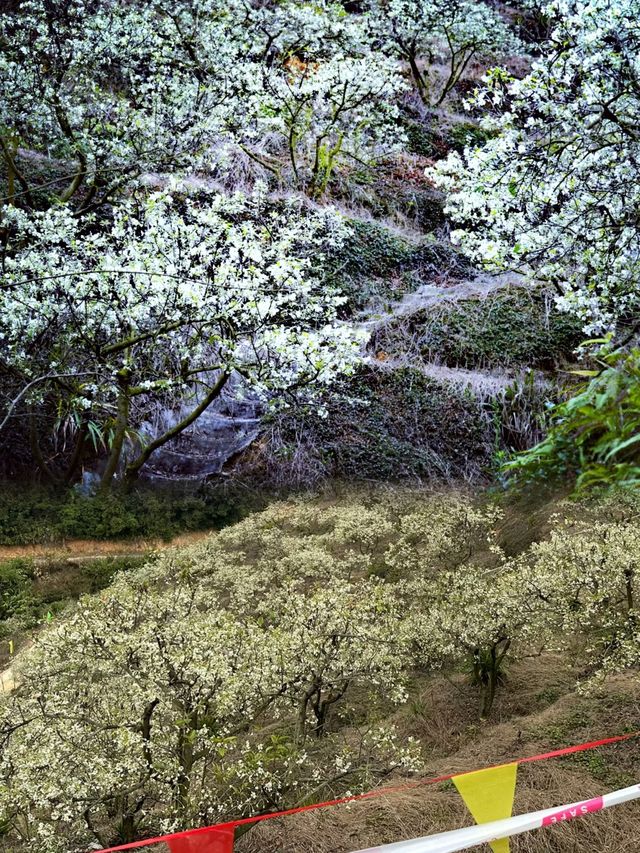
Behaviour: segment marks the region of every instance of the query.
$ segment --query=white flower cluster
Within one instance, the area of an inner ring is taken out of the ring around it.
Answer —
[[[558,307],[582,317],[586,334],[597,335],[610,332],[638,311],[640,247],[637,224],[639,155],[637,129],[640,104],[637,83],[640,36],[637,24],[640,8],[638,0],[562,0],[548,4],[547,13],[558,22],[543,55],[521,81],[500,72],[490,74],[475,100],[478,107],[493,107],[498,113],[488,116],[485,123],[496,135],[483,147],[452,155],[433,174],[438,185],[449,193],[448,213],[458,226],[452,237],[475,259],[493,270],[515,269],[533,278],[550,283],[556,290]]]
[[[18,15],[0,14],[0,35],[4,46],[0,58],[0,73],[7,96],[0,107],[0,124],[24,145],[73,170],[59,196],[66,202],[84,187],[91,197],[78,201],[84,209],[106,199],[141,172],[211,169],[224,170],[229,151],[240,147],[258,162],[278,170],[271,157],[289,156],[298,182],[320,192],[334,164],[355,157],[369,159],[393,147],[384,140],[392,132],[396,110],[389,97],[403,87],[396,64],[373,50],[360,17],[346,14],[339,4],[291,2],[280,4],[252,4],[239,0],[180,0],[172,2],[114,4],[104,0],[90,7],[81,0],[25,0]]]

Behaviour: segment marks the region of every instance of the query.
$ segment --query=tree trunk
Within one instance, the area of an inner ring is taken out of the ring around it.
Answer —
[[[66,472],[64,476],[64,481],[65,485],[71,484],[83,460],[86,439],[88,430],[87,420],[83,420],[79,428],[78,434],[73,454]]]
[[[296,725],[296,743],[299,745],[303,744],[306,738],[307,728],[307,712],[309,702],[317,689],[315,685],[310,685],[301,695],[298,702],[298,707]]]
[[[184,725],[180,726],[178,733],[177,752],[179,771],[174,794],[174,804],[180,815],[181,821],[188,823],[189,813],[189,799],[194,761],[194,753],[192,735],[197,729],[198,721],[197,711],[188,714]]]
[[[314,712],[316,719],[316,726],[314,732],[316,738],[321,738],[325,735],[328,705],[325,701],[319,701],[314,708]]]
[[[120,831],[120,839],[121,843],[126,844],[133,842],[137,840],[136,833],[136,829],[135,816],[129,812],[122,815]]]
[[[125,481],[129,485],[137,479],[143,467],[155,451],[180,434],[200,417],[203,412],[219,397],[229,377],[228,373],[224,372],[213,387],[196,408],[192,412],[176,425],[147,445],[138,456],[127,467],[125,473]]]
[[[633,588],[634,572],[632,568],[627,568],[624,573],[625,577],[625,585],[627,605],[627,609],[630,614],[634,610],[634,592]]]
[[[46,462],[40,448],[37,431],[36,416],[32,407],[29,414],[29,436],[30,448],[33,459],[37,466],[48,482],[54,485],[60,485],[59,479],[49,467]]]
[[[502,638],[493,645],[487,658],[484,662],[477,656],[474,668],[477,674],[479,668],[482,690],[482,700],[480,716],[482,720],[486,719],[490,714],[493,706],[502,668],[502,663],[511,645],[511,638]]]
[[[495,649],[492,649],[491,656],[491,665],[485,671],[484,675],[485,677],[482,692],[482,703],[481,708],[480,717],[483,721],[488,718],[491,712],[495,698],[498,680],[498,673],[495,664]]]
[[[99,489],[100,492],[106,492],[110,487],[117,470],[120,461],[128,424],[130,404],[126,386],[125,377],[120,377],[123,379],[117,405],[117,414],[115,428],[115,432],[107,464],[102,476]]]
[[[423,103],[428,107],[430,106],[429,93],[429,88],[426,80],[424,76],[421,72],[417,64],[417,58],[414,52],[408,52],[407,57],[413,78],[416,85],[419,96]]]

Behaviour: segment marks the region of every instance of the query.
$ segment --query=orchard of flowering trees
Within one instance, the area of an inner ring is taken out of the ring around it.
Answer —
[[[107,0],[56,2],[21,0],[0,15],[0,75],[6,95],[0,105],[0,151],[2,164],[0,331],[4,435],[15,426],[25,434],[39,476],[57,483],[75,483],[86,456],[101,456],[102,489],[118,478],[132,482],[156,451],[188,429],[220,395],[249,397],[271,408],[298,399],[322,410],[318,395],[358,368],[367,336],[346,313],[339,278],[327,276],[326,256],[338,256],[350,242],[350,225],[332,202],[332,193],[402,153],[408,143],[400,117],[404,102],[416,95],[426,111],[442,106],[461,81],[475,88],[466,105],[482,127],[487,141],[443,158],[429,175],[446,194],[453,242],[489,271],[512,269],[555,290],[557,309],[578,315],[588,336],[614,335],[623,343],[636,335],[638,253],[636,216],[637,0],[556,0],[545,5],[522,3],[509,18],[485,3],[378,0],[358,4],[203,0],[120,4]],[[511,23],[536,14],[545,37],[532,48],[533,61]],[[472,84],[469,76],[479,61],[503,63]],[[148,429],[168,409],[178,413],[168,429]],[[517,55],[516,76],[503,65]]]
[[[277,504],[191,547],[166,551],[140,570],[119,576],[108,590],[86,598],[37,636],[15,667],[18,689],[0,699],[0,808],[11,849],[65,853],[295,805],[311,795],[366,786],[390,773],[419,769],[426,756],[416,741],[403,739],[383,715],[401,707],[417,679],[461,669],[477,687],[480,716],[488,718],[511,666],[549,651],[569,653],[595,681],[638,664],[637,567],[640,544],[637,497],[619,495],[603,505],[559,505],[549,535],[512,557],[501,547],[503,512],[490,504],[480,506],[462,495],[434,496],[397,492],[393,504],[384,493],[343,499],[328,507],[317,500]]]
[[[257,178],[283,170],[296,185],[313,195],[324,190],[335,163],[347,157],[376,157],[395,113],[391,97],[401,84],[396,66],[384,58],[374,72],[360,34],[333,6],[305,11],[305,4],[287,9],[210,2],[177,4],[45,3],[36,0],[0,17],[0,71],[7,94],[0,109],[6,190],[2,212],[1,338],[5,401],[2,426],[9,430],[19,418],[29,418],[33,458],[53,481],[73,481],[88,443],[107,450],[101,486],[107,488],[118,471],[133,480],[154,450],[189,426],[219,396],[230,378],[250,393],[274,401],[288,395],[306,395],[354,368],[364,336],[336,318],[342,295],[322,282],[322,252],[339,246],[348,233],[342,218],[329,207],[314,209],[302,200],[272,198]],[[135,431],[159,403],[185,401],[189,412],[166,433],[149,440]],[[64,429],[67,448],[63,465],[47,466],[40,448],[43,411],[55,412],[55,428]],[[239,183],[234,154],[256,168],[251,190],[224,192],[216,181]],[[196,192],[183,178],[196,172],[208,176]],[[159,193],[146,189],[156,175],[166,175]],[[32,165],[41,167],[34,181]]]
[[[578,487],[640,482],[638,162],[640,0],[524,0],[512,9],[470,0],[363,0],[357,3],[290,0],[11,0],[0,18],[0,436],[20,435],[40,478],[65,487],[79,482],[86,465],[99,475],[101,492],[136,481],[159,453],[225,400],[254,403],[261,416],[298,404],[307,417],[323,417],[329,391],[340,391],[343,430],[354,434],[360,459],[396,459],[408,444],[378,441],[350,413],[376,411],[378,389],[394,369],[390,354],[366,349],[382,303],[403,307],[414,297],[428,314],[432,290],[462,313],[477,283],[461,255],[488,273],[515,271],[522,286],[583,324],[586,385],[551,409],[546,439],[506,468],[524,475],[577,476]],[[451,678],[485,726],[514,664],[560,652],[579,661],[586,689],[638,664],[638,500],[634,492],[615,493],[599,505],[566,503],[515,546],[509,535],[509,507],[488,497],[391,489],[353,497],[281,502],[189,547],[164,550],[102,590],[45,617],[12,663],[13,691],[0,694],[0,843],[19,853],[71,853],[339,795],[424,766],[429,748],[404,734],[409,704],[423,702],[420,690]],[[482,474],[491,478],[502,462],[500,406],[526,401],[512,374],[479,372],[437,361],[396,373],[425,413],[450,423],[437,389],[451,375],[496,437]],[[389,196],[362,191],[378,181],[397,195],[402,183],[447,205],[433,233],[417,232],[420,219],[397,215],[380,246],[371,220],[389,214]],[[426,425],[400,402],[392,416],[418,434]],[[365,310],[369,280],[352,272],[368,265],[366,274],[384,281]],[[474,395],[478,378],[500,385],[502,397]],[[17,618],[1,625],[13,656],[13,632],[27,631]],[[435,242],[452,260],[444,272],[431,259]],[[545,396],[550,387],[531,373],[530,392]],[[460,428],[461,442],[474,440],[475,423]],[[47,588],[35,563],[28,582]],[[101,494],[91,506],[106,506],[118,496]]]

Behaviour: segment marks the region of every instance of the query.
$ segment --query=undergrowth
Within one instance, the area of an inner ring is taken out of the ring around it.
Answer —
[[[41,487],[23,488],[5,485],[0,494],[0,545],[44,544],[70,539],[130,539],[142,537],[164,540],[169,540],[181,532],[222,527],[240,519],[250,507],[248,498],[217,489],[201,489],[197,492],[139,489],[131,493],[116,492],[85,497],[72,489],[62,492]]]

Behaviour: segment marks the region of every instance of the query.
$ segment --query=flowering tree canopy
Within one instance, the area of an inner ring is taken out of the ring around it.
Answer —
[[[37,187],[30,185],[19,164],[18,145],[46,159],[63,173],[47,186],[56,201],[70,202],[80,211],[91,210],[110,200],[133,178],[144,172],[212,170],[220,175],[228,171],[229,153],[239,147],[260,165],[278,174],[280,157],[290,158],[296,181],[318,193],[325,188],[334,161],[353,156],[367,159],[386,148],[382,143],[396,111],[389,97],[403,86],[394,63],[371,51],[361,24],[336,4],[287,3],[262,5],[214,0],[122,4],[23,0],[16,15],[0,14],[0,71],[8,95],[0,108],[2,150],[11,178],[10,197],[37,204]]]
[[[315,197],[323,196],[337,168],[371,163],[398,147],[396,95],[404,88],[397,61],[374,51],[361,18],[332,3],[257,4],[211,0],[115,4],[108,0],[60,2],[21,0],[15,12],[0,13],[0,72],[7,95],[0,107],[0,136],[7,188],[0,214],[2,253],[0,293],[3,374],[8,376],[7,404],[0,423],[29,412],[33,456],[52,479],[73,480],[88,436],[110,448],[102,484],[108,485],[120,466],[128,437],[127,478],[134,478],[156,448],[194,422],[227,385],[267,401],[331,382],[354,366],[364,336],[338,319],[341,295],[321,282],[322,255],[340,246],[348,230],[335,212],[281,199],[282,189],[302,190]],[[39,449],[37,412],[55,405],[55,424],[70,426],[76,445],[66,472],[50,469]],[[183,409],[187,398],[191,407],[168,432],[149,440],[135,433],[158,401]]]
[[[369,0],[370,25],[374,43],[379,43],[384,51],[407,62],[419,95],[426,105],[440,105],[459,80],[473,58],[477,56],[493,57],[521,51],[522,47],[501,16],[483,2],[469,0]],[[439,81],[433,70],[434,63],[442,56],[444,69],[443,80]]]
[[[14,668],[19,689],[0,699],[0,802],[8,842],[23,851],[61,851],[133,840],[148,835],[292,805],[326,785],[364,786],[396,767],[416,767],[416,743],[400,744],[392,727],[378,725],[380,709],[405,700],[412,680],[439,667],[469,670],[482,692],[482,716],[489,715],[507,661],[545,650],[570,651],[592,676],[638,666],[637,566],[640,543],[637,495],[617,495],[601,506],[562,504],[547,536],[510,557],[499,547],[501,513],[492,506],[481,507],[462,496],[396,495],[398,504],[365,496],[332,503],[305,501],[278,504],[187,548],[165,551],[141,569],[120,575],[108,590],[83,600],[37,634],[33,646],[19,656]],[[398,576],[399,554],[409,568]]]
[[[330,383],[337,374],[348,372],[358,358],[362,336],[335,319],[342,297],[323,284],[318,270],[323,250],[339,244],[346,233],[340,219],[329,209],[309,213],[297,202],[270,204],[259,191],[251,197],[215,195],[176,198],[166,193],[140,193],[115,208],[107,230],[95,230],[93,218],[77,219],[65,206],[31,214],[13,208],[7,214],[13,244],[21,248],[6,259],[1,295],[4,362],[31,387],[26,397],[34,399],[53,392],[78,419],[113,423],[112,457],[106,473],[107,481],[113,476],[128,429],[140,421],[150,401],[159,398],[191,398],[193,408],[181,428],[188,426],[220,393],[234,373],[256,394],[278,395],[308,386]],[[135,476],[153,450],[171,436],[160,436],[129,461],[128,476]]]
[[[414,768],[419,757],[414,743],[400,744],[392,727],[371,720],[345,737],[337,726],[327,727],[328,712],[356,685],[387,701],[403,699],[408,659],[399,626],[399,603],[381,581],[342,582],[326,586],[315,578],[306,592],[288,584],[276,589],[250,613],[186,571],[168,575],[152,564],[137,577],[121,577],[102,595],[84,599],[72,613],[42,632],[19,666],[20,690],[0,702],[2,813],[11,816],[7,830],[21,849],[59,851],[135,840],[143,836],[294,805],[311,792],[336,783],[362,787],[397,767]],[[215,579],[216,564],[206,566]]]
[[[485,117],[484,124],[495,135],[485,146],[452,155],[437,168],[436,183],[449,192],[448,212],[459,228],[451,235],[472,257],[492,270],[512,268],[555,287],[558,306],[581,317],[590,336],[622,329],[638,312],[639,243],[636,211],[638,206],[638,141],[636,129],[640,102],[637,62],[640,45],[637,23],[640,8],[636,0],[587,2],[583,0],[559,0],[548,5],[548,12],[558,21],[543,55],[522,80],[513,79],[500,70],[490,74],[485,86],[478,91],[476,103],[480,108],[495,107],[496,114]]]

